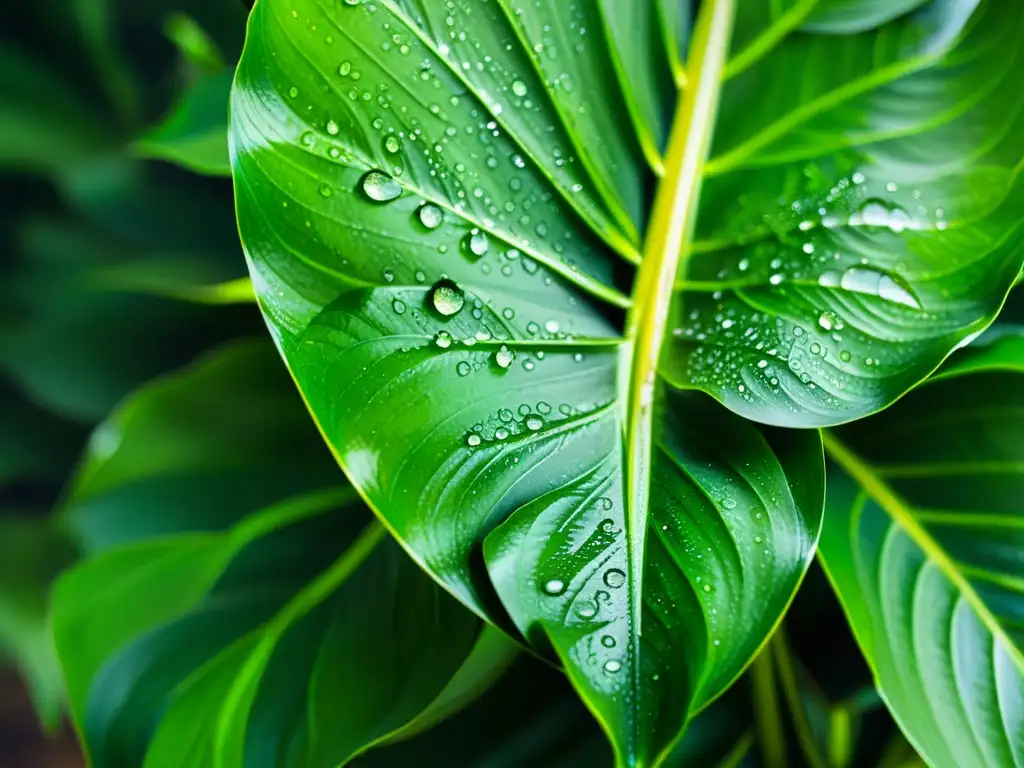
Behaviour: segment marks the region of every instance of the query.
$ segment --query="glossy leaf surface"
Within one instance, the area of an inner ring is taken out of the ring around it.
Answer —
[[[192,369],[157,382],[137,393],[97,432],[69,499],[65,519],[88,551],[99,552],[61,578],[54,596],[53,627],[74,720],[96,768],[181,766],[184,754],[189,766],[336,766],[415,719],[439,697],[472,650],[480,623],[422,573],[366,511],[353,490],[329,486],[340,478],[268,345],[248,343],[217,352]]]
[[[820,553],[887,704],[919,753],[933,766],[1006,766],[1024,763],[1024,655],[1019,620],[1022,584],[1020,525],[1024,439],[1020,395],[1024,372],[1024,357],[1017,352],[1015,367],[1007,366],[1006,349],[990,348],[989,366],[983,365],[986,349],[966,356],[972,365],[926,384],[879,417],[831,432],[825,443],[838,468],[829,481],[829,496]]]
[[[482,617],[512,624],[538,648],[552,648],[626,764],[658,764],[690,717],[739,674],[779,618],[800,579],[817,535],[822,479],[817,437],[754,427],[687,389],[702,389],[745,416],[773,424],[808,426],[846,421],[882,408],[934,369],[959,341],[988,324],[1019,271],[1018,92],[1009,74],[1019,53],[1021,9],[996,2],[934,0],[881,11],[875,2],[765,3],[704,2],[686,42],[686,72],[677,67],[681,46],[651,47],[651,21],[661,25],[661,42],[678,40],[686,19],[651,1],[631,26],[614,4],[398,1],[335,3],[263,1],[254,9],[232,99],[231,150],[240,228],[261,307],[314,416],[348,474],[414,557]],[[663,150],[657,116],[675,109]],[[791,84],[794,70],[809,73],[799,89]],[[686,82],[675,98],[665,84]]]

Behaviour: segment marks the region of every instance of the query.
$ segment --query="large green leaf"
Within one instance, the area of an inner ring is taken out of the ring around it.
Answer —
[[[1024,374],[1024,355],[1018,343],[1011,366],[1008,346],[998,343],[963,357],[970,365],[952,367],[887,411],[884,417],[869,419],[829,433],[825,443],[839,470],[830,476],[828,506],[820,554],[888,705],[918,752],[933,766],[1014,766],[1024,764],[1024,642],[1021,632],[1022,584],[1021,498],[1024,493],[1024,415],[1019,404]]]
[[[91,557],[60,578],[53,597],[52,622],[74,722],[96,768],[134,768],[189,765],[333,768],[433,709],[473,650],[480,622],[422,573],[370,516],[353,489],[332,487],[340,478],[268,343],[249,342],[217,351],[189,370],[160,379],[132,396],[96,432],[66,500],[63,518]],[[463,673],[463,701],[489,680],[487,665]],[[486,658],[499,661],[512,644],[499,643]]]
[[[735,679],[778,619],[802,575],[818,529],[821,471],[815,434],[788,435],[744,423],[688,389],[703,389],[743,415],[782,426],[846,422],[889,404],[936,367],[958,343],[990,322],[1020,269],[1020,90],[1013,82],[1024,12],[1013,3],[945,0],[882,7],[874,1],[704,2],[684,47],[682,11],[648,0],[633,18],[615,3],[386,0],[336,3],[264,0],[254,9],[232,99],[231,149],[240,229],[263,313],[319,425],[348,474],[415,557],[463,601],[495,622],[511,621],[537,648],[551,647],[614,742],[620,763],[656,764],[689,717]],[[675,108],[663,154],[659,118]]]

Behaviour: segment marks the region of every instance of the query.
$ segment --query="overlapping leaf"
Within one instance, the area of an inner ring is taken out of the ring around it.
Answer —
[[[740,413],[768,423],[808,425],[846,421],[884,407],[932,370],[957,343],[989,322],[1019,271],[1019,94],[1009,74],[1020,51],[1021,10],[996,2],[941,0],[882,8],[875,2],[704,3],[691,35],[680,5],[646,2],[632,26],[616,3],[513,3],[507,0],[327,2],[265,0],[256,6],[232,95],[232,157],[240,228],[261,307],[318,423],[348,474],[416,559],[475,611],[497,622],[511,621],[533,644],[552,648],[612,740],[622,764],[656,764],[689,718],[737,676],[779,618],[801,577],[817,533],[822,476],[816,436],[756,428],[686,389],[703,389]]]
[[[473,651],[480,623],[427,578],[366,512],[353,489],[332,487],[338,474],[266,345],[249,343],[218,351],[193,369],[150,385],[127,402],[96,434],[63,513],[87,552],[99,552],[62,577],[54,594],[53,625],[73,718],[96,768],[182,766],[337,766],[430,710]],[[463,674],[463,696],[471,696],[479,682],[489,680],[487,662]],[[508,642],[488,652],[492,660],[508,653]]]
[[[1024,489],[1024,418],[1019,403],[1024,364],[1020,344],[997,343],[969,355],[886,412],[884,419],[869,419],[831,433],[826,444],[839,469],[830,477],[828,506],[820,552],[861,646],[876,675],[880,691],[912,743],[929,764],[936,766],[1007,766],[1024,764],[1024,653],[1020,625],[1022,572],[1021,500]]]

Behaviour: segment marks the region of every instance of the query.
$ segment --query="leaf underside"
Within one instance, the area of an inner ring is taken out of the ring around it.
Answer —
[[[873,418],[831,433],[826,443],[839,468],[829,480],[829,500],[820,553],[885,700],[918,752],[935,767],[1024,765],[1024,639],[1019,622],[1022,594],[1020,499],[1024,493],[1024,419],[1019,404],[1024,365],[1020,344],[1014,349],[980,349],[969,367],[951,371],[912,393],[886,413],[884,421]]]
[[[254,10],[232,97],[231,151],[240,229],[260,306],[312,413],[343,468],[410,554],[451,592],[482,616],[554,651],[626,764],[656,764],[694,714],[738,676],[778,620],[802,577],[818,534],[824,478],[816,432],[787,433],[743,421],[697,389],[744,417],[783,427],[846,422],[885,407],[934,369],[959,342],[989,324],[1021,266],[1021,91],[1013,84],[1024,12],[1013,4],[967,0],[891,3],[837,0],[702,4],[693,27],[673,3],[644,1],[635,22],[615,3],[383,0],[371,3],[262,0]]]

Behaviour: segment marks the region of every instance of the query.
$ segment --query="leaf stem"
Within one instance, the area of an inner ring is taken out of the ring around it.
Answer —
[[[787,753],[781,717],[782,706],[778,694],[770,645],[757,656],[751,667],[751,676],[755,706],[755,723],[764,762],[765,768],[787,768]]]
[[[627,337],[631,340],[628,382],[623,382],[629,395],[622,400],[628,404],[627,452],[630,457],[627,494],[629,506],[630,562],[634,598],[633,613],[638,623],[634,637],[639,635],[641,576],[649,490],[655,376],[684,244],[693,231],[702,173],[717,112],[721,81],[735,9],[735,0],[713,0],[702,7],[693,39],[690,84],[676,111],[667,154],[666,175],[658,189],[634,292],[634,303],[627,317]]]
[[[735,10],[735,0],[712,0],[703,4],[695,28],[691,50],[689,85],[678,105],[672,127],[666,159],[666,172],[656,195],[634,289],[634,302],[627,316],[625,355],[620,401],[626,404],[625,420],[627,559],[629,573],[631,630],[632,686],[640,691],[645,683],[640,678],[640,648],[643,568],[654,439],[653,428],[655,378],[681,258],[694,227],[703,170],[709,152]]]

